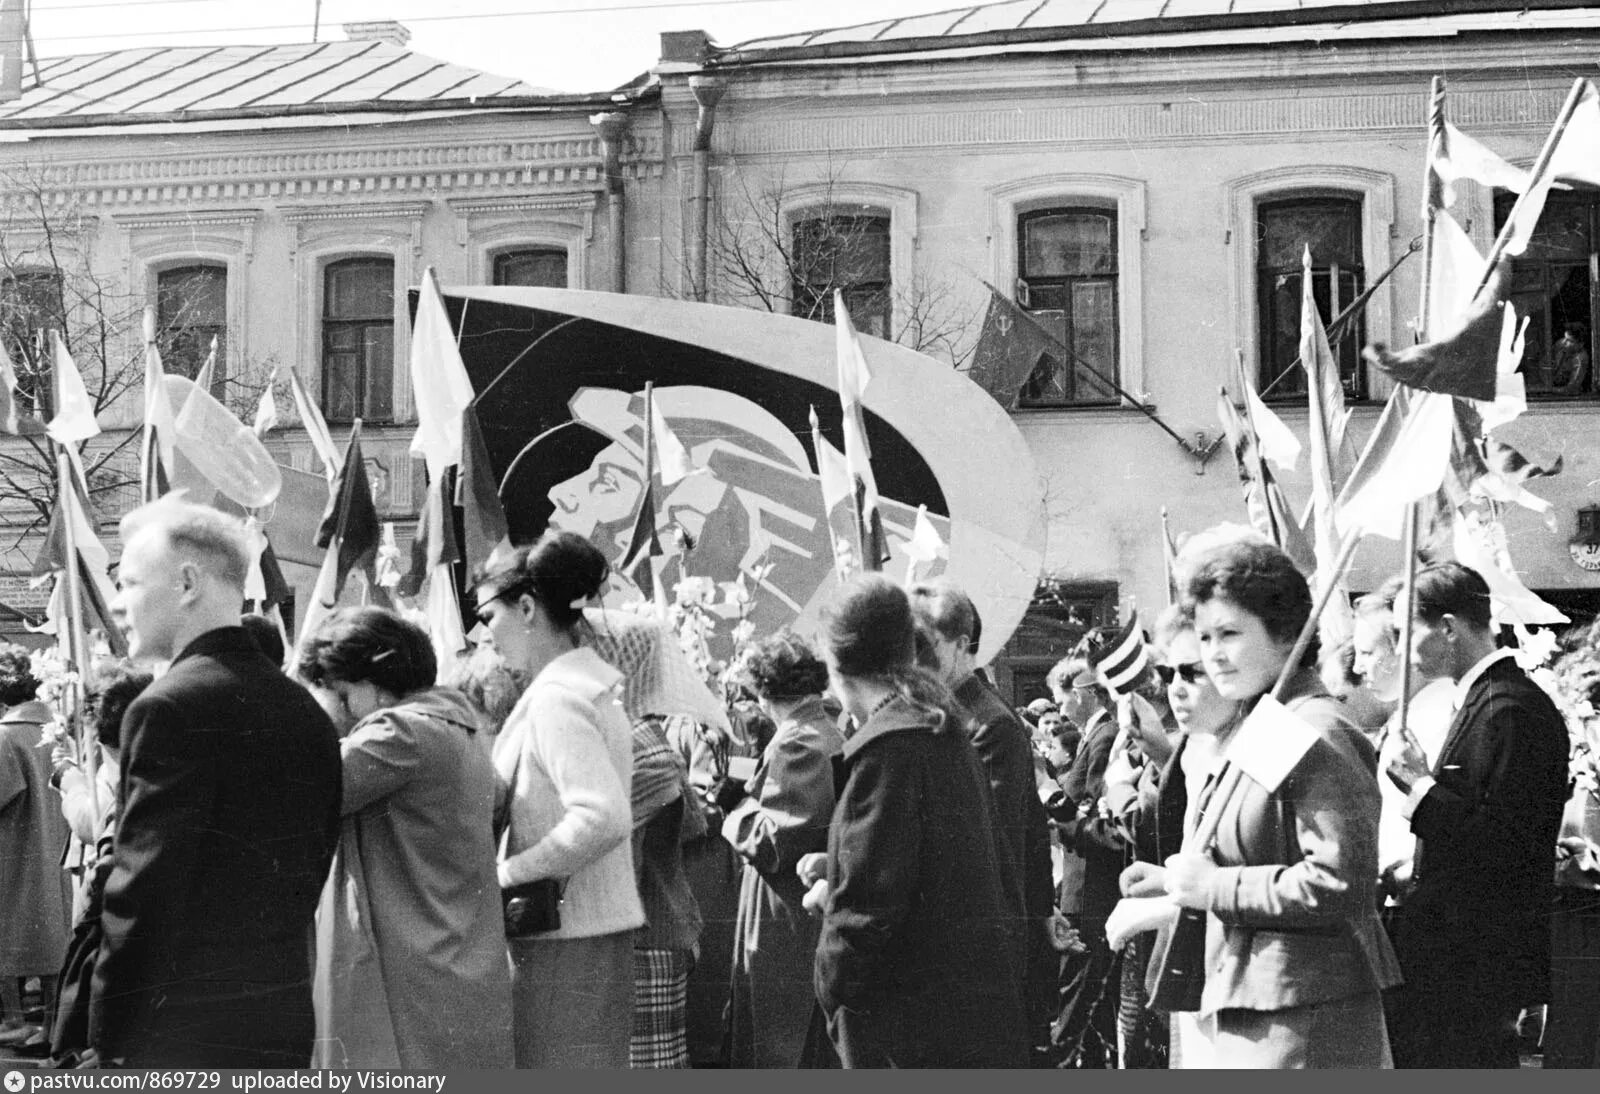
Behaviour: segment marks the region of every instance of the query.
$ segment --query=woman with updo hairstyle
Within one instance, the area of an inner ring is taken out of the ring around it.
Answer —
[[[1292,666],[1289,659],[1313,606],[1307,582],[1283,551],[1263,542],[1239,541],[1216,546],[1197,559],[1184,587],[1184,606],[1192,612],[1200,660],[1219,701],[1238,703],[1247,717],[1288,670],[1281,702],[1315,734],[1286,777],[1271,792],[1246,775],[1225,802],[1211,802],[1210,790],[1225,779],[1221,772],[1204,788],[1190,787],[1197,801],[1186,824],[1186,836],[1209,807],[1222,810],[1211,848],[1183,850],[1160,865],[1136,863],[1123,874],[1123,892],[1136,896],[1168,895],[1178,906],[1206,911],[1205,983],[1196,1022],[1183,1030],[1181,1066],[1269,1068],[1392,1067],[1380,993],[1400,980],[1395,957],[1378,919],[1375,896],[1379,802],[1374,748],[1321,684],[1315,638]],[[1242,722],[1229,720],[1215,730],[1223,760]]]
[[[475,587],[478,618],[512,671],[531,681],[494,742],[493,765],[510,801],[497,878],[502,889],[549,879],[564,884],[558,927],[535,936],[511,938],[516,1067],[522,1068],[628,1068],[634,994],[633,935],[645,920],[637,889],[631,849],[632,734],[621,700],[622,675],[591,648],[580,645],[584,606],[598,596],[609,570],[606,560],[588,540],[572,532],[550,531],[533,544],[488,567]]]
[[[841,750],[844,781],[830,823],[814,987],[831,1035],[845,1067],[1026,1067],[1028,1047],[1009,903],[1002,885],[988,782],[952,696],[933,676],[915,667],[914,616],[906,591],[880,574],[864,574],[844,585],[823,613],[821,645],[832,688],[855,723]],[[811,859],[801,863],[802,881],[815,882],[820,872]]]
[[[307,685],[341,734],[343,818],[338,846],[318,912],[313,994],[317,1026],[313,1067],[444,1069],[511,1066],[511,981],[505,955],[493,836],[496,782],[476,712],[460,692],[435,686],[436,658],[429,638],[419,627],[385,608],[344,608],[327,617],[297,653],[296,675]]]
[[[815,1007],[812,974],[818,939],[818,921],[801,906],[806,891],[795,870],[803,856],[826,851],[829,820],[835,804],[832,762],[844,746],[843,738],[822,700],[829,683],[826,665],[805,640],[788,630],[743,647],[735,659],[728,677],[751,691],[761,711],[776,727],[744,792],[728,802],[721,833],[744,861],[734,943],[730,1033],[730,1067],[793,1068],[808,1061],[810,1020]]]

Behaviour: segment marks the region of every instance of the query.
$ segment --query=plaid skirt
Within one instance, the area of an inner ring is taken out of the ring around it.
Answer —
[[[690,1068],[686,1025],[688,978],[693,962],[693,952],[686,950],[635,947],[633,953],[635,995],[630,1050],[630,1067],[634,1069]]]

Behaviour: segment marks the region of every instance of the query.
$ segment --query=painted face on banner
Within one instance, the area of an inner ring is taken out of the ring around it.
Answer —
[[[550,521],[551,525],[598,541],[611,533],[626,537],[631,528],[643,489],[642,469],[624,446],[613,443],[600,453],[588,469],[559,483],[550,489],[548,496],[555,508]]]

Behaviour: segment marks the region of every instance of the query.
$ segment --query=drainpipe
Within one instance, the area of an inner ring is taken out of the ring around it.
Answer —
[[[711,137],[715,122],[715,110],[726,89],[726,80],[719,77],[696,76],[689,79],[688,83],[698,105],[694,142],[694,230],[691,242],[691,281],[694,298],[703,303],[707,297],[707,276],[709,193],[709,168]]]
[[[628,116],[621,112],[606,112],[590,115],[589,122],[598,130],[601,142],[607,198],[612,271],[610,290],[617,293],[626,293],[626,253],[624,223],[623,179],[620,164],[628,123]]]

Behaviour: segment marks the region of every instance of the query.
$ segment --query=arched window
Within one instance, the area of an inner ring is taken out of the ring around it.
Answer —
[[[324,414],[329,421],[344,423],[359,417],[368,422],[390,422],[393,418],[394,350],[394,261],[388,258],[364,257],[331,262],[324,269],[322,384]]]
[[[226,378],[227,288],[227,269],[220,265],[189,265],[161,271],[157,276],[157,336],[164,370],[193,379],[204,364],[215,343],[216,355],[211,391],[220,398]]]
[[[497,253],[493,259],[493,284],[499,286],[567,288],[568,252],[563,247],[531,247]]]
[[[1118,395],[1104,380],[1117,380],[1119,355],[1118,344],[1118,214],[1115,207],[1059,206],[1030,210],[1017,216],[1017,281],[1019,302],[1068,350],[1046,355],[1022,389],[1020,403],[1026,406],[1060,406],[1117,403]]]
[[[1257,201],[1256,208],[1256,269],[1259,366],[1257,388],[1267,396],[1301,396],[1306,394],[1306,373],[1299,365],[1303,251],[1309,246],[1312,258],[1313,296],[1325,327],[1365,290],[1362,198],[1348,195],[1305,195]],[[1359,348],[1364,344],[1364,323],[1359,320],[1334,351],[1347,399],[1365,398],[1365,384]]]

